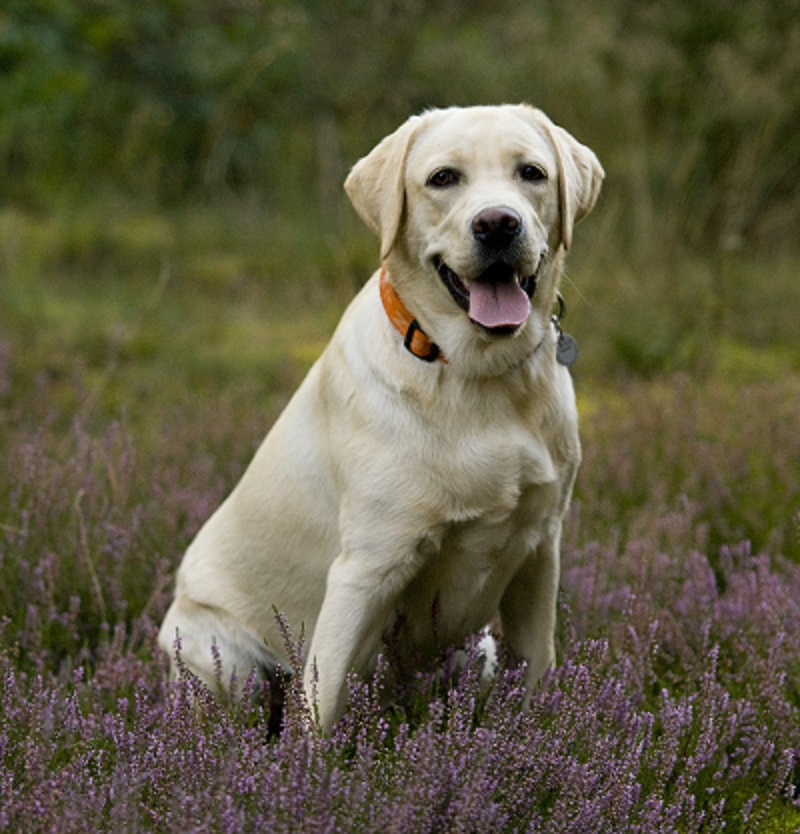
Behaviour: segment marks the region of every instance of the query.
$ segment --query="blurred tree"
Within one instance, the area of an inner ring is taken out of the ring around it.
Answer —
[[[527,100],[536,103],[597,150],[610,175],[604,198],[619,247],[664,258],[680,250],[717,251],[798,245],[800,136],[800,10],[797,0],[676,0],[668,5],[650,0],[533,0],[525,4],[502,0],[490,4],[469,0],[137,0],[6,0],[0,13],[0,197],[44,203],[60,192],[90,193],[105,187],[154,201],[255,192],[278,207],[308,206],[308,181],[316,183],[324,215],[334,223],[342,202],[340,184],[347,166],[410,113],[431,105]]]
[[[203,0],[25,0],[10,0],[0,14],[0,93],[5,104],[0,122],[0,154],[11,179],[5,179],[6,196],[50,194],[66,183],[91,189],[107,183],[157,198],[181,196],[202,186],[211,190],[242,185],[262,172],[252,161],[269,150],[279,128],[270,117],[269,100],[294,79],[279,63],[299,47],[305,16],[291,4]]]
[[[671,245],[682,239],[699,248],[710,245],[724,252],[753,246],[761,222],[772,208],[789,208],[797,219],[798,180],[794,173],[800,166],[800,27],[800,4],[783,0],[751,0],[733,5],[719,0],[696,0],[666,6],[657,2],[630,4],[622,23],[631,34],[630,48],[618,50],[626,83],[637,85],[643,108],[645,138],[655,163],[650,170],[652,193],[673,196],[662,221],[671,232]]]

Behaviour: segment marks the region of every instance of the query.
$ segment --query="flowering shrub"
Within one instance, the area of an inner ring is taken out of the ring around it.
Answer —
[[[727,416],[725,391],[692,392],[637,384],[625,389],[625,409],[601,408],[584,420],[586,460],[564,538],[558,663],[523,710],[520,670],[503,666],[488,690],[480,682],[480,658],[470,645],[466,670],[446,688],[426,669],[397,697],[387,698],[386,660],[371,681],[351,679],[349,709],[329,738],[319,733],[298,684],[290,683],[281,734],[270,733],[269,701],[254,678],[236,682],[241,698],[221,701],[189,676],[170,683],[154,637],[170,595],[171,574],[187,541],[229,487],[261,431],[257,415],[226,411],[186,420],[167,419],[152,437],[118,423],[99,430],[84,420],[66,428],[40,415],[35,429],[20,413],[8,413],[0,449],[5,465],[0,476],[0,830],[33,832],[339,832],[644,832],[789,831],[800,825],[797,791],[800,780],[800,574],[792,520],[800,508],[798,473],[787,462],[800,460],[800,432],[771,426],[774,415],[796,408],[796,392],[775,387],[770,391],[737,392],[736,425],[745,426],[745,447]],[[290,644],[299,664],[302,645]]]

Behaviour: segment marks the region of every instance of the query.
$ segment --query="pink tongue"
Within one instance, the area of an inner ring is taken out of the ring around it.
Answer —
[[[471,320],[487,328],[506,327],[517,327],[527,319],[531,309],[530,298],[515,280],[489,281],[476,280],[469,287],[470,297],[468,314]]]

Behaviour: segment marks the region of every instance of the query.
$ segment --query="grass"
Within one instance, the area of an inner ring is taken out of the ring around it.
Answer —
[[[114,223],[104,225],[104,212],[94,210],[67,223],[60,219],[29,217],[9,212],[0,218],[6,274],[0,323],[6,334],[6,350],[15,356],[10,371],[22,387],[45,377],[63,415],[93,411],[105,419],[143,403],[175,403],[193,392],[213,396],[215,392],[241,390],[266,406],[271,396],[286,397],[321,350],[345,303],[345,295],[335,287],[318,289],[320,282],[313,273],[307,285],[291,284],[272,276],[270,285],[260,282],[271,241],[255,247],[253,230],[211,234],[208,218],[201,216],[162,216],[117,210]],[[148,406],[136,418],[143,423],[158,410]]]
[[[173,571],[193,534],[238,478],[261,438],[326,340],[358,280],[370,271],[375,246],[366,236],[308,237],[299,223],[269,219],[253,207],[160,214],[123,205],[93,205],[44,217],[6,210],[0,217],[0,460],[0,830],[51,831],[718,831],[786,832],[800,828],[800,686],[800,469],[800,370],[793,340],[797,292],[792,265],[676,263],[640,273],[624,263],[617,272],[603,242],[588,233],[571,260],[566,327],[583,347],[576,373],[585,457],[565,535],[557,668],[536,695],[531,713],[521,711],[517,672],[505,669],[487,694],[470,671],[448,692],[423,673],[388,714],[379,707],[381,680],[352,683],[351,707],[332,738],[308,730],[301,693],[292,691],[284,734],[268,739],[269,714],[250,680],[240,704],[218,703],[189,679],[168,684],[154,634],[169,600]]]

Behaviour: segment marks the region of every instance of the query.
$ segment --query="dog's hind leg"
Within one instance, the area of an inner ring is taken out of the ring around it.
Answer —
[[[269,681],[271,686],[281,689],[289,672],[288,665],[266,646],[265,642],[224,611],[179,597],[170,607],[159,633],[159,645],[171,657],[172,676],[178,676],[181,667],[185,668],[214,691],[229,691],[233,677],[241,683],[254,671],[262,678]]]

